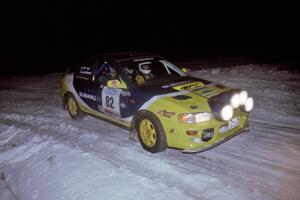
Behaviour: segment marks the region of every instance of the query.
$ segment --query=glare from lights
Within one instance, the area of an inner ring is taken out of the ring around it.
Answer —
[[[252,97],[251,97],[247,98],[247,99],[245,103],[245,109],[248,113],[249,112],[253,109],[254,103],[254,101]]]
[[[240,105],[245,105],[246,101],[248,97],[248,92],[245,90],[244,90],[239,93]]]
[[[227,105],[223,107],[221,111],[221,118],[225,121],[227,121],[231,119],[233,115],[233,109],[231,105]]]
[[[239,107],[240,105],[240,95],[238,94],[234,94],[231,99],[231,104],[234,109]]]

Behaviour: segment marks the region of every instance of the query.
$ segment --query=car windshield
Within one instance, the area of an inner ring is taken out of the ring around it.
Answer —
[[[149,58],[144,58],[132,59],[120,62],[123,72],[132,83],[136,85],[155,85],[165,83],[170,81],[179,80],[187,75],[177,67],[173,64],[164,59],[157,57],[147,57]]]

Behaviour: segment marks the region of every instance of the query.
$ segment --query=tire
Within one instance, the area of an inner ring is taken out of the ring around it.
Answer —
[[[164,151],[167,147],[166,138],[165,133],[160,121],[159,120],[155,115],[149,112],[144,111],[138,115],[136,122],[136,128],[138,135],[139,140],[143,148],[148,151],[152,153],[156,153]]]
[[[67,96],[66,103],[68,112],[71,118],[75,120],[81,118],[82,114],[77,102],[75,98],[72,94],[68,94]]]

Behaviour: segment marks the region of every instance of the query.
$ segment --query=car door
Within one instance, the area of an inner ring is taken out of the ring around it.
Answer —
[[[113,88],[105,86],[102,91],[102,110],[105,114],[121,118],[120,101],[120,97],[123,89]]]
[[[93,69],[93,63],[95,63],[95,59],[91,58],[89,58],[82,62],[75,72],[74,76],[73,85],[76,92],[79,97],[83,102],[85,105],[86,103],[85,107],[91,108],[93,104],[97,99],[95,95],[95,94],[90,91],[90,81],[92,77]]]
[[[109,68],[112,67],[117,70],[117,75],[113,81],[121,80],[121,76],[119,71],[116,65],[110,61],[106,59],[100,59],[96,61],[92,76],[87,86],[90,94],[93,94],[96,100],[92,101],[90,105],[92,109],[96,111],[105,113],[107,115],[119,118],[121,118],[122,105],[125,105],[125,103],[120,104],[120,97],[124,94],[123,89],[110,86],[108,86],[106,81],[110,79],[110,75]]]
[[[103,103],[102,92],[106,85],[105,83],[101,82],[101,77],[106,77],[104,76],[108,75],[108,66],[110,66],[111,65],[109,61],[105,59],[97,59],[94,65],[94,70],[93,68],[92,76],[87,85],[87,86],[89,93],[94,95],[95,99],[95,101],[92,101],[90,104],[91,108],[96,111],[100,112],[104,112],[102,105]]]
[[[87,105],[91,109],[95,111],[104,113],[104,114],[118,118],[124,118],[128,117],[129,110],[128,105],[128,101],[130,97],[130,93],[128,88],[118,88],[113,86],[109,86],[102,81],[101,77],[104,77],[110,73],[108,69],[111,65],[117,70],[118,74],[116,80],[126,83],[122,80],[124,80],[122,73],[118,67],[113,63],[106,59],[97,59],[94,63],[92,67],[87,67],[87,65],[82,65],[79,69],[75,76],[74,86],[79,96]]]
[[[119,87],[113,83],[117,82],[121,82],[124,83],[123,81],[122,74],[120,70],[116,64],[106,61],[107,65],[108,68],[112,67],[116,70],[117,74],[114,78],[110,79],[110,80],[112,84],[110,85],[109,85],[105,83],[100,83],[103,87],[101,93],[101,111],[110,116],[116,117],[118,118],[122,118],[123,109],[127,107],[127,103],[128,95],[125,95],[127,88],[117,88]],[[106,72],[107,75],[111,72]]]

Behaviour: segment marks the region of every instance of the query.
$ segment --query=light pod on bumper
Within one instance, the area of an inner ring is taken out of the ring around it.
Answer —
[[[239,104],[241,105],[245,105],[246,101],[248,97],[248,92],[246,90],[242,90],[239,94]]]
[[[251,97],[247,98],[247,99],[244,106],[245,107],[245,111],[248,112],[249,112],[253,109],[254,103],[254,99]]]
[[[233,115],[233,107],[230,105],[225,105],[222,109],[220,113],[220,115],[222,119],[222,120],[227,121],[231,119]]]
[[[240,105],[240,95],[241,94],[237,93],[233,95],[230,100],[231,104],[231,105],[234,109],[239,107]]]

